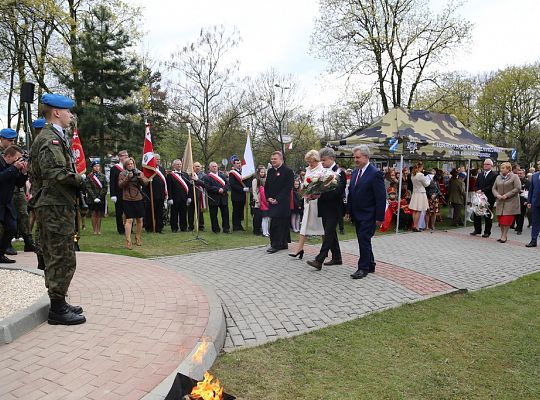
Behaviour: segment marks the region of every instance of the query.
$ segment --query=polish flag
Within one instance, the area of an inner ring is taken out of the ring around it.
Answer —
[[[78,130],[74,128],[71,146],[72,151],[76,168],[76,172],[79,174],[86,173],[86,161],[85,156],[82,145],[80,139],[78,135]]]
[[[242,164],[242,179],[245,179],[254,175],[255,173],[255,167],[253,154],[251,146],[250,135],[248,130],[245,149]]]
[[[151,137],[150,124],[146,122],[145,127],[145,138],[143,147],[142,170],[143,174],[148,178],[151,178],[156,172],[157,162],[154,157],[154,153],[152,141]]]

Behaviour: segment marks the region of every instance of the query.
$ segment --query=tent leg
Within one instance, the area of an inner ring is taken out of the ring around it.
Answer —
[[[399,181],[398,190],[398,205],[397,209],[396,228],[396,232],[394,233],[398,234],[399,232],[400,213],[401,207],[400,208],[401,201],[402,185],[403,179],[402,181],[403,167],[403,155],[401,155],[400,158],[400,172],[399,177],[400,177]]]
[[[469,158],[468,163],[467,174],[466,193],[466,200],[464,212],[464,227],[467,227],[467,211],[469,196],[469,186],[470,182],[471,166],[471,161]]]

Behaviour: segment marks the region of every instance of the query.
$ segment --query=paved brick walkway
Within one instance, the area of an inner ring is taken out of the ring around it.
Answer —
[[[349,276],[356,268],[359,249],[355,240],[341,242],[344,266],[325,267],[319,272],[306,264],[305,259],[313,259],[319,247],[307,246],[303,261],[289,257],[285,251],[267,255],[264,247],[237,249],[161,258],[160,261],[179,271],[186,273],[195,280],[214,287],[223,304],[227,325],[226,352],[240,347],[257,345],[279,338],[293,335],[356,318],[365,314],[459,289],[473,290],[513,280],[522,275],[540,270],[540,254],[537,249],[524,248],[530,236],[530,229],[525,229],[524,235],[518,236],[512,232],[508,244],[496,243],[496,226],[490,239],[470,237],[471,228],[466,228],[445,232],[388,235],[375,238],[373,242],[377,261],[377,272],[362,280],[352,280]]]
[[[209,322],[209,301],[200,287],[213,288],[221,301],[227,324],[226,350],[255,345],[353,319],[367,314],[463,288],[474,290],[509,281],[540,269],[540,250],[524,248],[530,237],[529,228],[520,237],[511,232],[509,243],[496,243],[497,227],[490,239],[469,236],[470,227],[449,232],[421,233],[381,236],[373,240],[378,272],[363,280],[352,280],[349,276],[356,268],[358,248],[355,240],[341,242],[344,265],[327,267],[318,272],[304,262],[318,253],[318,247],[307,245],[304,260],[293,259],[284,251],[271,255],[262,247],[235,249],[161,258],[155,261],[108,255],[78,253],[79,267],[73,283],[69,302],[85,306],[88,323],[73,327],[61,327],[44,324],[0,349],[0,399],[140,399],[153,389],[185,359],[201,337]],[[19,264],[35,265],[34,257],[29,255],[16,256]],[[163,399],[155,390],[146,398]]]
[[[208,323],[208,304],[206,296],[200,288],[181,275],[146,260],[105,254],[79,253],[77,271],[70,290],[70,303],[84,306],[88,322],[82,325],[68,327],[43,324],[10,344],[0,347],[0,396],[1,400],[16,399],[138,399],[154,388],[180,364],[196,345]],[[15,257],[19,265],[35,265],[35,255],[22,254]]]

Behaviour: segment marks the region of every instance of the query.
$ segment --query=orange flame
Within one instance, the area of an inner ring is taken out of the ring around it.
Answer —
[[[193,399],[210,400],[221,400],[223,396],[223,389],[217,377],[213,383],[214,378],[208,371],[204,373],[204,380],[198,383],[196,387],[194,387],[190,395]]]
[[[192,357],[192,361],[201,364],[203,355],[205,354],[208,347],[208,342],[203,338],[197,350]]]

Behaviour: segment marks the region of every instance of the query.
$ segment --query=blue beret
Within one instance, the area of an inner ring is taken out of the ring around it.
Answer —
[[[39,129],[43,128],[46,124],[46,120],[43,118],[39,118],[35,120],[32,123],[33,128],[38,129]]]
[[[65,96],[58,94],[44,94],[42,97],[42,103],[54,108],[63,109],[68,109],[72,108],[75,104],[73,100]]]
[[[14,139],[18,136],[17,135],[16,131],[10,128],[5,128],[1,130],[0,131],[0,137],[7,139]]]
[[[467,176],[465,173],[462,172],[458,174],[458,177],[465,179]]]
[[[239,159],[237,155],[232,155],[230,159],[231,162],[239,161]]]
[[[91,162],[91,167],[95,166],[96,165],[100,165],[100,161],[99,160],[95,160]]]

